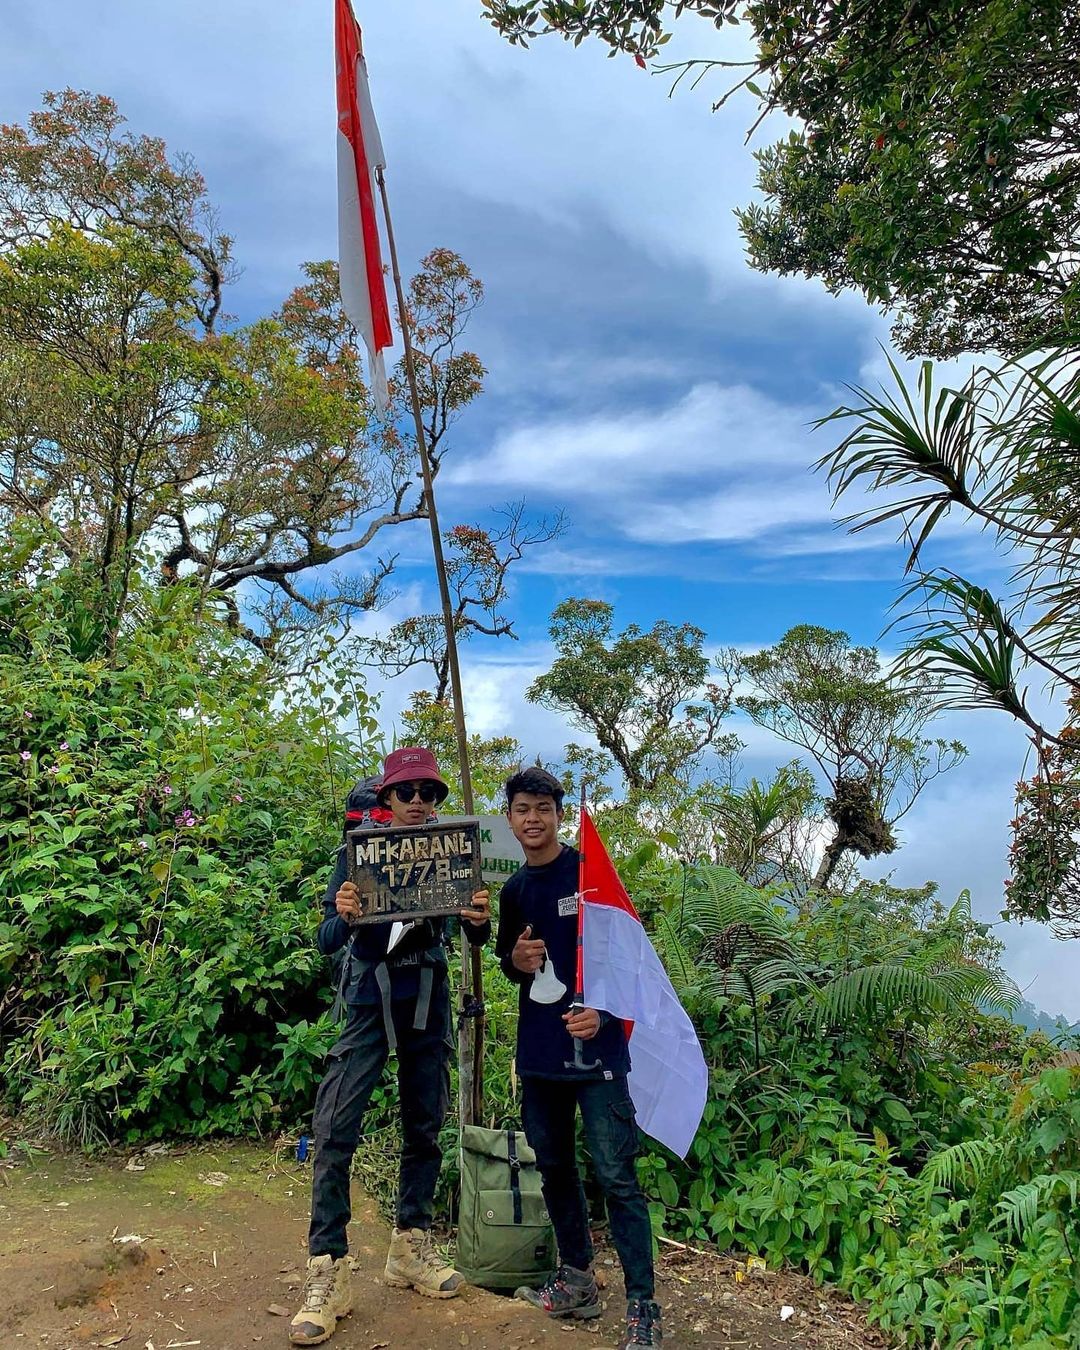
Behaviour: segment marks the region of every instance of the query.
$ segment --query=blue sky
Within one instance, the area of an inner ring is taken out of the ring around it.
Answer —
[[[854,541],[835,525],[826,485],[809,467],[830,441],[807,425],[842,399],[844,384],[881,378],[889,325],[857,296],[830,297],[818,283],[761,276],[747,268],[732,211],[753,196],[754,164],[742,136],[754,113],[748,101],[711,114],[719,86],[669,97],[667,82],[593,47],[542,41],[529,53],[508,47],[481,19],[477,0],[358,0],[404,268],[438,245],[460,251],[487,288],[469,340],[489,369],[486,394],[455,428],[439,492],[444,524],[489,520],[492,507],[524,497],[530,511],[567,510],[569,532],[516,575],[513,609],[521,641],[465,649],[467,711],[474,730],[518,734],[529,753],[555,760],[572,733],[557,717],[524,704],[522,689],[550,660],[546,629],[550,609],[568,595],[598,596],[615,604],[617,623],[692,620],[707,631],[710,647],[769,645],[798,621],[846,629],[858,642],[878,642],[900,579],[902,555],[887,539]],[[299,263],[336,252],[331,0],[188,0],[181,6],[133,0],[55,0],[50,6],[4,6],[0,16],[0,121],[24,121],[45,90],[70,86],[115,97],[134,130],[158,134],[201,166],[242,270],[227,302],[240,321],[273,309],[297,282]],[[955,714],[936,729],[971,746],[969,762],[932,785],[902,824],[902,849],[864,872],[912,885],[936,878],[948,899],[968,885],[980,917],[998,918],[1014,787],[1026,745],[1014,725],[988,714]],[[1036,1004],[1080,1018],[1069,948],[1031,926],[1002,928],[1011,971]],[[403,557],[397,600],[370,627],[434,604],[423,528],[394,540]],[[942,558],[992,584],[1002,574],[984,539],[954,532]],[[790,755],[760,734],[735,726],[750,741],[746,770],[760,774]],[[409,689],[400,681],[382,694],[389,715],[404,704]],[[720,40],[691,24],[691,55]]]

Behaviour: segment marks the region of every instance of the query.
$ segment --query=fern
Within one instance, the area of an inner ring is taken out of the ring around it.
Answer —
[[[969,1178],[977,1186],[987,1175],[989,1163],[1000,1155],[1001,1147],[999,1141],[988,1138],[980,1138],[957,1143],[933,1155],[927,1162],[920,1175],[919,1181],[928,1193],[942,1189],[954,1193],[961,1182]]]
[[[1004,1226],[1007,1232],[1019,1241],[1026,1230],[1034,1224],[1041,1213],[1049,1209],[1060,1194],[1068,1194],[1070,1205],[1075,1209],[1080,1188],[1080,1172],[1059,1172],[1040,1175],[1002,1195],[997,1205],[999,1213],[995,1221],[996,1226]]]
[[[657,915],[655,932],[663,961],[676,992],[681,996],[700,984],[699,972],[671,917],[662,912]]]
[[[943,1011],[952,1006],[953,1001],[940,983],[922,972],[899,964],[886,963],[866,966],[831,980],[820,991],[819,1017],[821,1021],[842,1024],[860,1016],[865,1017],[882,1008],[892,1010],[903,1005],[915,1005]]]
[[[697,886],[688,893],[686,900],[686,917],[704,936],[715,936],[737,924],[744,924],[764,937],[790,944],[792,935],[791,920],[773,903],[767,891],[757,890],[731,869],[720,867],[702,867],[697,874]]]

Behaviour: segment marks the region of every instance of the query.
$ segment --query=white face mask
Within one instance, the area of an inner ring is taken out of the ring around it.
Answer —
[[[567,993],[567,987],[556,975],[552,961],[549,956],[535,973],[529,996],[531,1000],[543,1004],[551,1004],[556,1003]]]

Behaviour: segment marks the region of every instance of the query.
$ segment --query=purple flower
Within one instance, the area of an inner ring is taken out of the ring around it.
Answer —
[[[173,789],[171,785],[166,784],[162,789],[163,796],[171,796],[173,792]]]
[[[150,843],[146,840],[141,838],[138,842],[138,847],[145,851],[150,849]]]
[[[24,717],[27,719],[32,720],[33,716],[32,712],[29,710],[24,710]]]
[[[235,793],[232,796],[232,800],[237,803],[242,803],[244,799],[242,795],[243,794]]]
[[[50,767],[48,771],[50,775],[56,775],[60,770],[60,766],[55,764]]]
[[[68,751],[70,747],[66,741],[62,741],[58,747],[60,751]]]
[[[20,752],[20,756],[21,760],[25,762],[30,761],[32,757],[31,752],[24,750]]]

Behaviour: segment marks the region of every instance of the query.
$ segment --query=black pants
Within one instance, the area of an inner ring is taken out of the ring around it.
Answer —
[[[351,1164],[371,1094],[381,1078],[389,1053],[381,1005],[350,1006],[345,1031],[329,1052],[327,1071],[317,1094],[314,1118],[315,1151],[309,1256],[329,1254],[338,1259],[347,1253],[346,1227],[351,1216],[350,1189]],[[441,1159],[438,1138],[448,1109],[450,1093],[449,1060],[451,1051],[449,987],[445,977],[437,975],[425,1030],[413,1030],[416,998],[394,999],[391,1006],[396,1034],[402,1139],[396,1221],[399,1228],[430,1228]]]
[[[575,1111],[580,1107],[585,1136],[597,1179],[605,1197],[614,1245],[622,1266],[628,1299],[653,1299],[654,1291],[651,1226],[646,1202],[637,1179],[635,1164],[638,1148],[637,1124],[625,1077],[603,1080],[549,1080],[528,1076],[522,1078],[523,1128],[541,1171],[544,1197],[556,1234],[561,1262],[585,1270],[594,1258],[585,1197],[576,1162]]]

